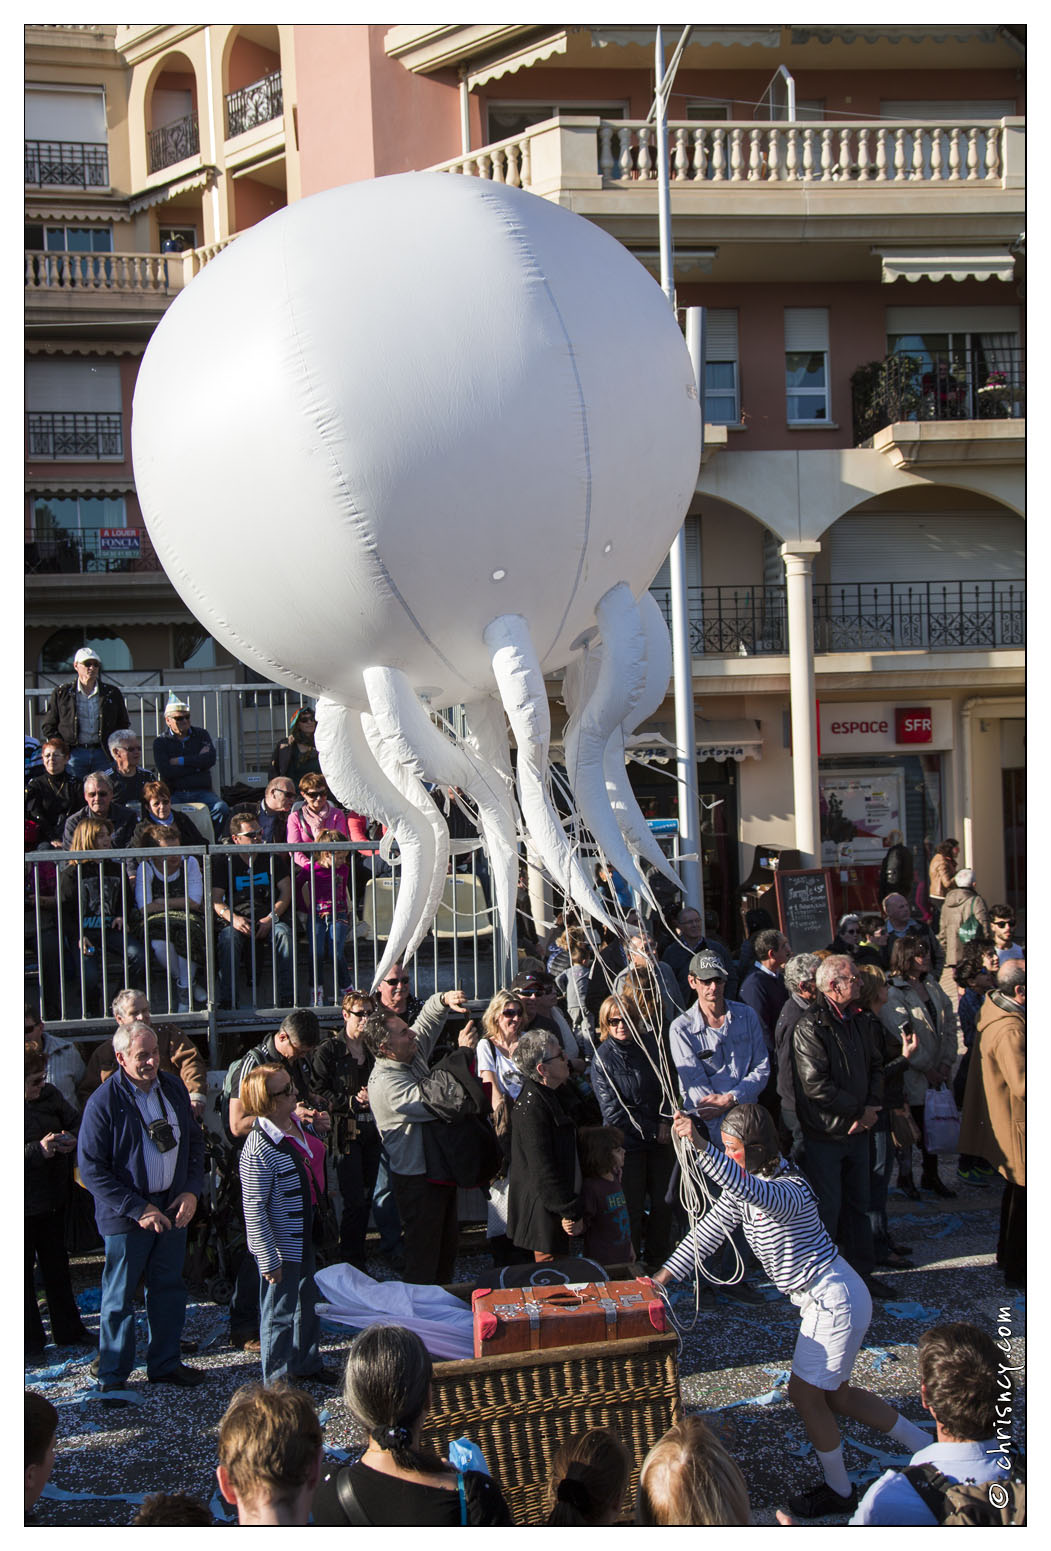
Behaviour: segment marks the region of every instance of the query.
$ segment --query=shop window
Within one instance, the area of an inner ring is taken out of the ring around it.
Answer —
[[[129,671],[133,665],[130,650],[117,632],[103,627],[93,627],[89,630],[75,626],[58,630],[45,642],[40,659],[40,671],[52,674],[72,672],[75,653],[82,647],[89,647],[95,652],[102,664],[103,672]]]

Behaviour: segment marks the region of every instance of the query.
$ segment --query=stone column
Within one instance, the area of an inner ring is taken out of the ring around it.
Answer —
[[[819,541],[798,540],[782,544],[780,553],[785,563],[790,670],[790,695],[793,759],[793,780],[796,844],[803,868],[821,866],[821,852],[818,785],[817,716],[814,663],[812,570],[814,557],[821,550]]]

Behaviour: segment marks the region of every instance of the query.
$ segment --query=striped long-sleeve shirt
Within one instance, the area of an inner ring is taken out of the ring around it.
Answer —
[[[256,1261],[261,1274],[272,1272],[285,1263],[303,1261],[305,1236],[311,1232],[312,1210],[305,1164],[296,1161],[290,1151],[283,1149],[257,1120],[245,1141],[239,1164],[248,1247]]]
[[[696,1258],[703,1259],[713,1253],[739,1224],[772,1284],[785,1294],[803,1290],[836,1259],[838,1251],[821,1222],[815,1197],[808,1182],[782,1162],[782,1173],[774,1178],[764,1178],[745,1172],[727,1156],[707,1144],[697,1152],[700,1166],[707,1176],[723,1190],[715,1205],[673,1253],[665,1265],[677,1281],[693,1273]]]

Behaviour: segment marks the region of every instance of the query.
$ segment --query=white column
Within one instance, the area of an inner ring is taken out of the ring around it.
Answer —
[[[793,760],[793,780],[796,844],[803,868],[820,866],[821,853],[818,784],[817,721],[813,641],[812,570],[814,557],[820,550],[820,542],[801,540],[782,544],[780,552],[785,564],[790,668],[790,694]]]

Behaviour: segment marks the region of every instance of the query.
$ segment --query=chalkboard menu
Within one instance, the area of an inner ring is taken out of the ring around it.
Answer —
[[[821,869],[791,871],[777,869],[774,880],[780,929],[788,937],[793,953],[810,952],[827,947],[834,935],[829,871]]]

